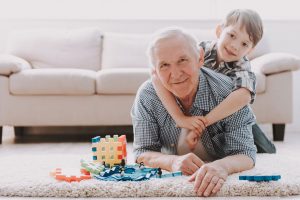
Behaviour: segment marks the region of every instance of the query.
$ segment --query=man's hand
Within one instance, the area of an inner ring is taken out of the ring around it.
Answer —
[[[193,181],[195,180],[194,186],[194,190],[197,194],[199,196],[208,196],[216,193],[220,190],[228,176],[228,172],[223,168],[219,166],[216,162],[211,162],[213,163],[209,163],[202,165],[202,167],[190,177],[189,181]]]
[[[191,175],[195,173],[204,163],[201,159],[194,154],[193,153],[189,153],[184,155],[175,157],[172,163],[172,171],[180,171],[185,175]]]

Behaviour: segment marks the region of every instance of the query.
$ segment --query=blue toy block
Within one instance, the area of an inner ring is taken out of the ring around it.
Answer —
[[[92,138],[92,143],[96,143],[100,141],[101,137],[99,136]]]
[[[280,175],[268,175],[264,176],[260,175],[256,175],[250,176],[245,175],[243,176],[239,176],[239,180],[245,180],[258,182],[267,181],[265,182],[273,181],[277,181],[282,178],[281,177]]]
[[[157,175],[157,178],[167,178],[171,177],[182,176],[182,172],[180,171],[171,173],[163,174],[160,176]]]

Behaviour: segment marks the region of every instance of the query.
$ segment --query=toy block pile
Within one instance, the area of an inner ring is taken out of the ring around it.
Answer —
[[[127,154],[126,147],[126,136],[124,135],[118,137],[118,135],[114,135],[112,139],[108,134],[104,139],[99,136],[92,138],[92,144],[93,160],[95,163],[99,163],[110,166],[121,164],[122,159],[126,161]]]
[[[166,173],[162,174],[162,170],[159,168],[149,168],[145,167],[143,163],[131,165],[126,165],[127,155],[126,144],[127,144],[125,135],[120,135],[122,136],[115,135],[111,138],[108,134],[107,136],[102,138],[99,136],[92,138],[92,161],[86,161],[82,159],[80,161],[82,170],[80,174],[74,173],[68,173],[62,172],[61,168],[56,168],[51,174],[55,179],[69,182],[78,181],[94,178],[99,180],[108,181],[137,181],[148,180],[153,177],[159,178],[163,178],[179,176],[183,174],[180,172]]]

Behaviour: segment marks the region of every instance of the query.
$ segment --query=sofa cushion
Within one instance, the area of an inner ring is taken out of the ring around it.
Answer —
[[[4,75],[8,76],[13,73],[16,73],[22,70],[29,69],[31,69],[32,68],[28,62],[23,59],[20,58],[12,55],[8,55],[2,54],[4,55],[0,55],[0,75]]]
[[[298,70],[300,67],[300,57],[287,53],[269,53],[262,56],[252,60],[251,63],[253,69],[259,70],[263,73],[267,75],[270,74],[279,73],[285,71],[291,71]]]
[[[147,68],[149,65],[148,59],[146,53],[147,48],[151,38],[151,35],[143,34],[128,34],[112,33],[106,32],[103,37],[103,46],[102,65],[102,69],[121,68]]]
[[[96,28],[84,28],[86,29],[62,30],[37,30],[17,31],[11,35],[6,52],[22,58],[30,62],[33,68],[74,68],[95,70],[99,70],[101,67],[101,47],[102,43],[101,32]]]
[[[11,75],[9,81],[10,93],[17,95],[91,95],[95,94],[95,82],[96,72],[90,70],[74,69],[33,69],[31,70],[24,70],[16,74]]]
[[[126,69],[105,69],[98,72],[97,71],[96,84],[96,89],[98,94],[136,94],[137,91],[141,84],[147,80],[150,76],[150,69],[148,68],[139,68],[141,69],[133,68],[128,68]]]

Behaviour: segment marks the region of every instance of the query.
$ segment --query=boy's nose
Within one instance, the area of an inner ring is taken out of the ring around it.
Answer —
[[[235,52],[238,50],[237,45],[238,44],[232,43],[231,46],[232,50]]]

